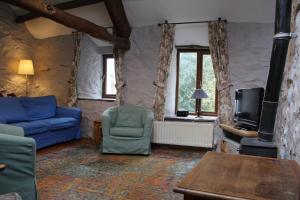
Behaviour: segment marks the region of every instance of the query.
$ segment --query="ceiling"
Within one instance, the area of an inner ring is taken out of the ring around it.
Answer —
[[[125,10],[129,21],[132,27],[152,25],[168,20],[170,22],[196,21],[203,20],[213,20],[221,17],[231,22],[249,22],[272,23],[274,22],[275,14],[275,0],[194,0],[123,0]],[[49,20],[42,18],[38,18],[25,23],[27,28],[34,37],[41,39],[61,35],[69,34],[73,30]],[[66,12],[68,12],[89,20],[101,26],[113,26],[105,7],[104,3],[100,3],[69,10]],[[26,13],[26,11],[13,7],[17,15]],[[51,0],[53,4],[69,1],[71,0]]]

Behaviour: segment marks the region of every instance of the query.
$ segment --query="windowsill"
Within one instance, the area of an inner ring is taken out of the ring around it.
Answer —
[[[117,99],[106,98],[98,99],[94,99],[82,98],[78,98],[78,100],[82,100],[95,101],[102,101],[109,102],[113,102]]]
[[[175,116],[167,116],[163,119],[166,121],[178,121],[195,122],[215,122],[217,118],[218,117],[212,116],[200,116],[200,118],[197,117],[193,115],[189,115],[186,117],[180,117],[173,115]]]

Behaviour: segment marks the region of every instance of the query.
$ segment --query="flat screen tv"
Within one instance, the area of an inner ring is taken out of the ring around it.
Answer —
[[[234,119],[237,124],[238,127],[244,128],[248,130],[258,130],[260,120],[260,116],[264,94],[264,89],[262,88],[252,88],[250,89],[239,89],[235,91],[235,115]]]

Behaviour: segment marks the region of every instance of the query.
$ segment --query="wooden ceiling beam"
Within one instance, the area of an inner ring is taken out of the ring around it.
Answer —
[[[131,33],[131,28],[127,18],[125,10],[123,5],[122,0],[104,0],[104,2],[114,26],[114,33],[120,37],[129,38]]]
[[[54,7],[64,10],[76,8],[84,6],[91,5],[97,3],[103,2],[105,0],[71,0],[73,1],[62,2],[64,3],[55,4]],[[26,14],[18,16],[15,18],[15,22],[18,23],[22,23],[26,21],[31,20],[42,16],[37,13],[31,13],[33,12]]]
[[[43,17],[48,18],[54,21],[66,26],[88,34],[96,38],[109,42],[119,48],[124,49],[129,49],[130,43],[128,38],[119,37],[108,32],[106,28],[97,25],[87,20],[68,13],[61,10],[53,6],[48,4],[42,0],[0,0],[1,1],[14,5],[40,15]]]

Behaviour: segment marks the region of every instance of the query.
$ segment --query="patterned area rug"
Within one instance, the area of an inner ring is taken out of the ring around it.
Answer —
[[[37,176],[39,199],[42,200],[137,200],[182,200],[184,196],[172,192],[174,187],[184,175],[196,165],[205,152],[188,150],[173,149],[162,147],[157,147],[153,149],[150,156],[101,155],[93,143],[84,141],[86,142],[76,142],[75,144],[58,147],[52,147],[38,152],[37,167]]]

